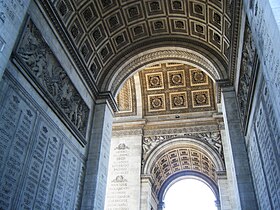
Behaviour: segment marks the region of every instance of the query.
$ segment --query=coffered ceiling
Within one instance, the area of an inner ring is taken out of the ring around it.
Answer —
[[[152,175],[154,176],[155,180],[153,187],[154,192],[157,194],[159,191],[162,185],[166,179],[176,173],[184,170],[189,171],[196,171],[201,173],[212,179],[216,184],[217,180],[216,169],[215,165],[209,156],[203,152],[196,148],[189,147],[191,148],[175,148],[167,152],[160,157],[155,164],[152,171]]]
[[[133,77],[126,82],[116,98],[116,100],[120,110],[117,116],[136,115],[137,104],[135,94],[136,91],[141,91],[141,97],[142,110],[145,116],[175,114],[206,111],[211,111],[215,110],[215,99],[212,80],[202,71],[189,65],[174,63],[164,63],[151,66],[146,68],[139,73],[140,83],[140,87],[136,88],[135,86]]]
[[[139,50],[148,46],[159,45],[168,45],[170,46],[191,44],[205,50],[204,54],[211,53],[225,65],[232,64],[230,54],[233,49],[232,30],[235,7],[236,2],[231,0],[140,0],[51,0],[49,1],[39,1],[47,13],[52,19],[53,23],[62,37],[87,82],[91,83],[95,83],[100,86],[107,74],[113,73],[113,69],[117,67],[118,62],[124,61]]]

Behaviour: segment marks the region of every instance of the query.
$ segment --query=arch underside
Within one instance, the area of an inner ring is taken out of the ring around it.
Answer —
[[[160,189],[158,193],[158,197],[159,203],[163,202],[163,201],[168,190],[172,185],[178,181],[179,181],[186,178],[196,179],[203,182],[205,184],[209,187],[214,194],[218,202],[219,202],[219,191],[217,183],[204,174],[200,172],[192,170],[185,170],[175,173],[165,180]]]
[[[153,192],[159,197],[157,198],[162,198],[164,192],[166,188],[172,180],[176,179],[181,176],[190,175],[199,175],[211,188],[215,194],[218,199],[217,180],[217,171],[221,171],[224,170],[224,164],[221,155],[216,152],[213,148],[205,143],[195,139],[176,138],[167,141],[154,147],[150,152],[143,157],[144,162],[143,171],[144,174],[151,174],[154,180],[152,187]]]
[[[77,65],[89,87],[95,86],[98,91],[105,92],[110,91],[115,96],[119,88],[119,84],[123,84],[128,77],[146,65],[165,60],[175,60],[194,65],[207,72],[215,80],[227,80],[231,76],[229,71],[234,63],[235,55],[229,56],[235,50],[237,37],[234,30],[235,24],[234,20],[238,20],[240,14],[235,12],[241,1],[215,0],[207,0],[203,1],[191,0],[187,1],[179,0],[162,1],[156,0],[152,1],[140,0],[122,1],[112,0],[108,1],[102,0],[96,1],[90,0],[57,0],[55,1],[43,1],[39,2],[45,10],[47,15],[51,17],[53,24]],[[159,48],[164,46],[170,55],[163,53]],[[136,62],[132,68],[127,66],[127,61]],[[141,59],[148,59],[139,63],[139,59],[143,53],[147,54]],[[154,51],[149,59],[146,55],[152,51]],[[172,56],[175,50],[179,51]],[[193,57],[199,55],[199,59]]]

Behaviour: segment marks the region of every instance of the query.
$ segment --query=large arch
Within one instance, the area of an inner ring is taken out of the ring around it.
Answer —
[[[115,96],[119,91],[125,81],[135,73],[142,70],[146,67],[155,63],[171,62],[175,62],[184,64],[188,64],[198,68],[205,72],[210,76],[213,81],[221,81],[228,80],[228,73],[226,69],[225,64],[218,59],[210,53],[206,54],[199,51],[182,47],[169,46],[165,47],[155,47],[151,49],[139,52],[139,53],[129,58],[127,58],[121,63],[111,70],[113,73],[108,73],[103,76],[107,77],[102,79],[103,83],[104,82],[101,88],[102,91],[110,91]]]

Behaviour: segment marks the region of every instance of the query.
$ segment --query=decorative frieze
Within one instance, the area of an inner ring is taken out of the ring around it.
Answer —
[[[141,129],[131,129],[129,130],[113,130],[112,135],[114,137],[130,136],[137,135],[143,135],[143,130]]]
[[[246,21],[244,36],[244,40],[243,45],[241,62],[240,73],[239,83],[238,90],[238,99],[240,111],[240,114],[244,130],[246,130],[247,122],[250,110],[250,105],[253,92],[254,91],[255,77],[258,67],[258,61],[255,44],[253,40],[252,34],[248,21]]]
[[[204,132],[217,131],[219,130],[219,126],[216,124],[212,124],[214,125],[208,125],[192,126],[188,127],[164,128],[159,128],[151,129],[153,128],[145,129],[144,132],[144,136],[156,136],[172,134],[180,134],[182,135],[186,133],[197,133]]]
[[[85,139],[87,129],[89,113],[89,109],[67,74],[61,65],[58,60],[45,41],[40,32],[32,21],[29,19],[26,24],[24,31],[16,51],[16,55],[18,59],[23,65],[26,71],[50,102],[49,105],[53,107],[70,126],[72,129],[77,130]]]

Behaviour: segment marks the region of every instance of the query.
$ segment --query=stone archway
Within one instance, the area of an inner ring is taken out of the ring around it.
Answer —
[[[150,176],[151,188],[151,193],[154,193],[157,199],[158,205],[157,209],[162,209],[164,193],[171,182],[183,176],[190,175],[203,179],[210,187],[213,191],[219,203],[220,197],[219,199],[218,181],[217,172],[226,170],[225,169],[223,158],[220,153],[207,142],[203,142],[203,139],[199,138],[194,139],[190,138],[171,138],[160,142],[149,151],[149,150],[144,153],[144,161],[142,168],[142,173],[146,176]],[[212,135],[212,140],[210,137],[208,141],[213,141],[215,135]],[[143,145],[148,145],[147,141]]]
[[[102,91],[111,91],[115,97],[124,83],[127,79],[137,72],[142,70],[148,66],[158,63],[174,62],[179,63],[191,65],[198,68],[208,74],[213,81],[223,81],[228,79],[228,75],[226,70],[222,63],[217,59],[216,60],[212,57],[208,55],[204,55],[193,50],[181,47],[159,47],[144,51],[120,64],[118,68],[113,75],[108,75],[106,80],[104,80],[109,82],[104,82],[102,87]]]
[[[193,171],[180,171],[182,172],[178,172],[171,176],[163,183],[161,188],[159,192],[158,199],[159,199],[158,210],[165,209],[166,205],[165,201],[166,195],[171,187],[178,182],[179,182],[185,179],[197,180],[201,182],[207,186],[212,192],[215,197],[215,204],[218,209],[220,209],[220,195],[218,187],[216,183],[211,179],[205,175],[199,172]]]

